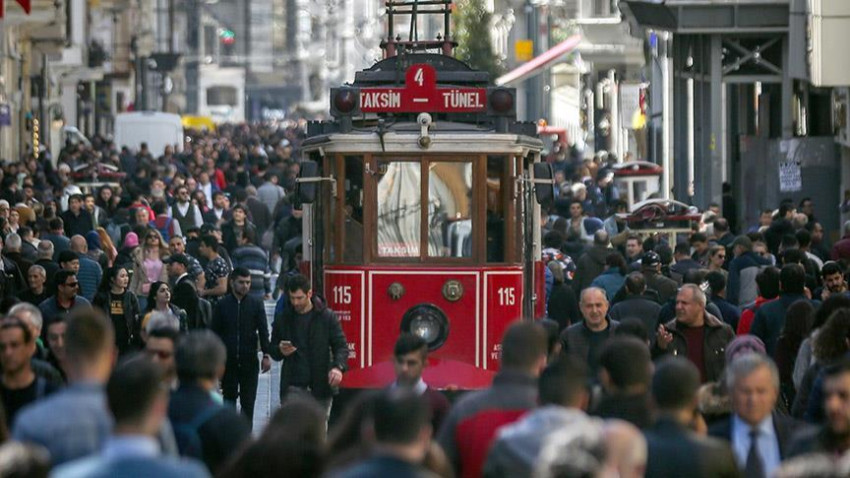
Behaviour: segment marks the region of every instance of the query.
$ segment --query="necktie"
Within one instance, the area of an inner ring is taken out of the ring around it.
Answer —
[[[749,433],[750,439],[750,447],[748,452],[744,474],[746,478],[764,478],[765,476],[764,465],[758,449],[758,443],[759,429],[751,429]]]

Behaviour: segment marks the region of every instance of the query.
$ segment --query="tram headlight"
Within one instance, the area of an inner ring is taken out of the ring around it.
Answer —
[[[357,116],[361,114],[360,110],[359,89],[349,87],[331,88],[330,105],[330,111],[333,116],[338,118],[343,117],[348,117]]]
[[[429,350],[436,350],[444,344],[447,338],[449,330],[448,320],[443,312],[435,306],[430,304],[422,304],[409,309],[402,318],[401,328],[402,332],[407,332],[419,336],[428,344]]]
[[[512,113],[514,108],[514,97],[512,90],[505,88],[497,88],[495,89],[491,89],[488,94],[489,98],[490,112],[493,114],[498,114],[503,115]]]

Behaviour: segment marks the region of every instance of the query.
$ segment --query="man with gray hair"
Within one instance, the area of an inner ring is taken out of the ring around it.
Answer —
[[[31,303],[21,302],[12,307],[7,313],[8,317],[14,317],[21,320],[27,325],[36,341],[36,349],[31,359],[31,367],[36,376],[45,378],[50,383],[59,386],[63,385],[63,379],[59,371],[47,361],[47,350],[44,346],[41,338],[41,334],[43,326],[43,318],[40,309]]]
[[[567,476],[617,476],[623,478],[643,478],[647,462],[647,443],[639,429],[627,422],[619,420],[593,420],[578,423],[550,436],[535,465],[533,476],[540,478],[555,478]]]
[[[755,476],[773,476],[781,461],[788,457],[787,452],[792,436],[804,425],[791,418],[773,412],[779,395],[779,376],[777,368],[771,359],[764,355],[756,353],[748,353],[732,360],[726,371],[726,383],[732,406],[732,416],[714,424],[709,430],[710,435],[728,441],[733,449],[739,466],[746,477]]]
[[[48,240],[41,240],[38,245],[38,258],[34,264],[44,268],[47,280],[45,286],[49,295],[54,295],[57,288],[54,279],[55,275],[60,269],[58,262],[54,261],[53,259],[55,248],[54,244]]]
[[[47,287],[47,273],[44,267],[40,265],[32,265],[26,274],[26,278],[29,288],[17,296],[23,302],[37,305],[50,297]]]
[[[33,264],[32,262],[24,258],[21,251],[22,247],[22,239],[18,234],[12,233],[7,236],[5,240],[5,245],[3,248],[3,255],[8,259],[15,263],[23,278],[25,278],[29,269]]]
[[[725,348],[735,337],[734,331],[720,319],[705,310],[707,300],[704,292],[696,284],[684,284],[677,294],[675,305],[676,318],[658,327],[653,353],[655,357],[665,354],[669,354],[686,357],[699,369],[702,383],[719,380],[725,367]]]
[[[226,353],[225,345],[216,334],[208,330],[195,330],[184,335],[177,345],[176,358],[177,375],[180,385],[172,394],[168,413],[181,455],[203,460],[212,474],[216,474],[233,453],[237,452],[250,436],[251,427],[243,416],[212,398],[225,369]]]
[[[596,287],[588,287],[581,292],[579,305],[583,320],[570,326],[561,334],[562,350],[564,354],[572,355],[587,365],[589,369],[591,377],[596,377],[598,370],[598,361],[599,353],[607,340],[611,338],[619,325],[619,321],[609,320],[608,313],[609,304],[604,290]]]

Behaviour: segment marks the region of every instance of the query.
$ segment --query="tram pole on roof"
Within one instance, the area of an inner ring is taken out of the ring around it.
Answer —
[[[410,1],[398,0],[386,0],[386,4],[388,18],[387,39],[381,42],[381,47],[384,51],[384,59],[395,56],[402,52],[411,52],[438,49],[444,56],[453,56],[453,51],[458,42],[452,41],[451,30],[451,13],[454,9],[452,0],[414,0]],[[419,15],[443,15],[444,30],[442,35],[438,35],[436,39],[430,40],[418,40],[418,24],[417,20]],[[410,29],[407,40],[402,40],[400,35],[396,36],[394,15],[405,15],[410,17]]]

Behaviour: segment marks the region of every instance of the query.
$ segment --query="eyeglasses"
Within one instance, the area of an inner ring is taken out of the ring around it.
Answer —
[[[67,283],[62,285],[66,285],[64,286],[74,288],[78,287],[79,283],[78,282],[74,282],[72,283]]]

